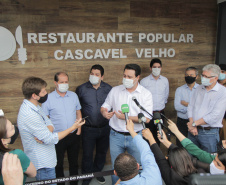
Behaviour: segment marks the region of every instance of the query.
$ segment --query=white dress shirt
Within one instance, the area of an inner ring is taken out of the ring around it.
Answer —
[[[210,127],[208,126],[215,127],[222,127],[222,120],[224,116],[226,108],[226,88],[218,83],[216,83],[216,84],[211,90],[207,91],[205,87],[205,86],[202,85],[198,86],[191,99],[190,103],[188,107],[188,116],[189,118],[193,118],[193,121],[200,120],[202,117],[207,124],[201,126],[206,127]]]
[[[160,111],[164,109],[167,102],[167,101],[169,94],[169,83],[167,78],[163,76],[160,75],[158,79],[156,81],[154,78],[151,73],[151,75],[150,75],[146,77],[141,80],[140,84],[150,91],[153,97],[153,110],[156,111]]]
[[[142,107],[143,106],[148,112],[152,114],[153,109],[152,94],[146,89],[138,83],[136,90],[131,93],[123,86],[125,85],[120,85],[112,88],[112,89],[109,93],[103,105],[101,106],[108,109],[108,112],[112,107],[113,111],[116,111],[121,110],[121,105],[124,104],[128,104],[129,108],[129,116],[138,116],[138,114],[142,112],[145,116],[151,119],[151,117],[146,113],[139,108],[132,99],[132,97],[136,97],[136,98]],[[122,132],[129,132],[126,128],[126,121],[124,120],[118,119],[116,115],[114,114],[109,123],[111,127],[117,131]],[[143,129],[143,128],[142,124],[136,123],[134,125],[134,130],[137,132]]]
[[[181,104],[181,102],[182,100],[187,102],[189,103],[194,92],[199,85],[200,84],[195,83],[195,84],[192,89],[192,91],[187,84],[181,85],[183,86],[178,87],[175,93],[174,105],[175,109],[177,112],[177,116],[180,118],[184,119],[188,119],[187,111],[187,107]]]

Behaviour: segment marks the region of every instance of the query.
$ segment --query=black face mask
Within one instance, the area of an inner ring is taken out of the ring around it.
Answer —
[[[43,103],[47,100],[48,96],[48,92],[45,96],[41,97],[40,98],[38,101],[39,103]]]
[[[187,76],[186,75],[185,80],[187,84],[192,84],[194,81],[195,83],[196,77]]]
[[[19,130],[17,126],[14,126],[15,130],[15,134],[11,137],[11,140],[9,144],[13,144],[17,138],[19,134]]]

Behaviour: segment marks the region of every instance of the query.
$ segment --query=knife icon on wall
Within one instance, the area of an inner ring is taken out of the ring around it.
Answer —
[[[23,44],[22,29],[20,25],[19,25],[16,30],[15,34],[17,43],[20,45],[20,48],[18,48],[18,52],[19,62],[20,60],[22,64],[25,64],[25,62],[27,59],[27,55],[26,48],[23,48]]]

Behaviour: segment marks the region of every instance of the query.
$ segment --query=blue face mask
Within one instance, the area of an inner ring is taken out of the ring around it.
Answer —
[[[221,72],[218,79],[221,80],[225,80],[226,78],[226,74],[222,73]]]
[[[210,79],[208,78],[202,77],[201,75],[201,81],[202,85],[207,86],[209,86],[213,83],[210,83]]]

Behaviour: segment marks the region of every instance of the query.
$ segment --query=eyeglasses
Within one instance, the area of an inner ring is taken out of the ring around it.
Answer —
[[[215,76],[211,76],[209,77],[205,75],[201,74],[202,78],[203,77],[211,79],[209,78],[217,77]]]

